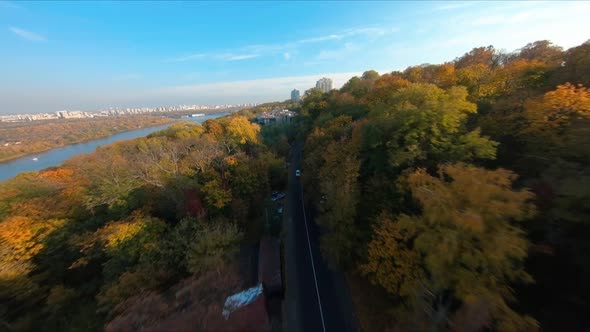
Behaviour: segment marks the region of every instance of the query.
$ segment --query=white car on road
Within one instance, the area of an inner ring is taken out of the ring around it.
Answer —
[[[295,172],[295,176],[298,177],[300,177],[301,173],[300,170],[297,169]]]

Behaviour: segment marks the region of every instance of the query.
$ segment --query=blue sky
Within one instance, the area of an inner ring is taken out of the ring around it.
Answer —
[[[488,45],[511,51],[535,40],[548,39],[566,48],[578,45],[590,38],[590,2],[510,2],[504,1],[478,2],[237,2],[10,2],[0,2],[0,113],[51,112],[62,109],[94,110],[101,107],[258,102],[287,99],[292,88],[306,90],[321,76],[333,77],[337,88],[352,76],[369,69],[385,72],[417,64],[449,61],[474,47]]]

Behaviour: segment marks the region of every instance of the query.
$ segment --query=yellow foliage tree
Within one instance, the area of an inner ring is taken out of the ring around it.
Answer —
[[[588,140],[587,129],[590,124],[590,90],[582,85],[577,86],[567,83],[547,93],[540,99],[532,100],[525,104],[525,110],[524,115],[529,125],[521,133],[524,139],[532,149],[538,152],[556,152],[560,154],[571,152],[576,155],[580,155],[580,148],[587,146]]]
[[[230,137],[240,144],[253,143],[259,143],[259,138],[260,126],[254,123],[252,123],[245,117],[240,116],[236,116],[231,118],[231,119],[227,125],[226,130]]]
[[[464,164],[440,166],[438,177],[433,177],[421,168],[404,179],[413,196],[422,205],[422,213],[416,216],[402,215],[395,219],[383,214],[380,219],[368,248],[368,262],[361,269],[374,282],[382,286],[391,293],[406,299],[417,312],[428,313],[430,328],[443,328],[459,318],[453,311],[451,303],[458,300],[463,307],[475,305],[474,297],[482,301],[484,319],[478,329],[485,326],[502,331],[536,330],[538,324],[532,318],[520,316],[506,304],[513,299],[510,282],[531,282],[531,277],[523,270],[523,262],[527,255],[528,243],[523,232],[516,223],[532,216],[534,209],[530,202],[532,194],[526,190],[514,191],[510,187],[516,177],[514,173],[502,169],[491,171]],[[473,310],[461,310],[462,317]]]

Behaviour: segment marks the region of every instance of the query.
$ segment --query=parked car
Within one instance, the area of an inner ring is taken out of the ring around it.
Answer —
[[[273,192],[271,196],[271,200],[274,202],[283,199],[286,195],[286,194],[282,192]]]
[[[301,174],[300,170],[296,170],[295,172],[295,176],[297,177],[300,177]]]

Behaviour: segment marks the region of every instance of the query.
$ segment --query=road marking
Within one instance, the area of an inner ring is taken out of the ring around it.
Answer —
[[[308,244],[310,257],[311,259],[313,275],[314,275],[314,279],[319,308],[321,319],[323,330],[325,332],[326,332],[326,328],[325,326],[322,308],[319,291],[316,274],[314,261],[312,253],[307,222],[304,203],[303,193],[303,189],[301,183],[298,184],[300,184],[301,194],[301,204],[302,204],[304,220],[307,237]]]

